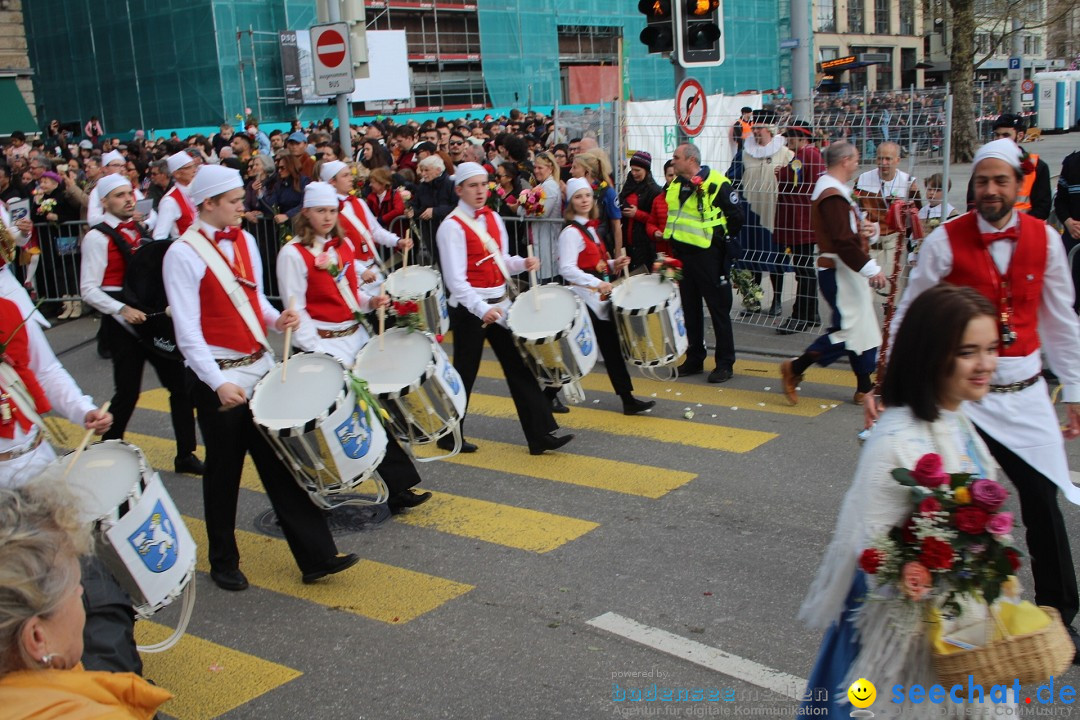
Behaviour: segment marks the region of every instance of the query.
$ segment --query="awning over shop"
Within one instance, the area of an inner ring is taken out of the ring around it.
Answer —
[[[28,133],[36,132],[38,127],[16,83],[16,76],[0,76],[0,136],[7,136],[18,130]]]

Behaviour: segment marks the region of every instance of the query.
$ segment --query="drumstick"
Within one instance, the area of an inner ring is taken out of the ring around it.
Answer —
[[[292,327],[286,328],[284,343],[284,352],[283,367],[281,379],[282,384],[286,382],[287,368],[289,358],[291,354],[291,345]],[[290,295],[288,310],[293,312],[295,305],[295,297]]]
[[[403,256],[402,269],[407,268],[408,264],[409,247],[406,247],[403,252]],[[408,237],[408,231],[405,236]]]
[[[92,437],[95,433],[95,430],[91,429],[86,432],[79,445],[74,452],[70,461],[65,469],[62,477],[66,478],[89,443]],[[104,403],[100,410],[102,414],[107,413],[111,404],[111,400]]]
[[[629,264],[623,267],[624,278],[629,278]],[[625,248],[620,248],[620,258],[626,257],[627,253]]]
[[[380,306],[378,309],[379,335],[378,339],[379,341],[379,350],[384,351],[384,343],[385,317],[386,311],[384,306]]]
[[[529,272],[530,288],[537,288],[537,274],[536,270],[530,270]],[[539,312],[540,308],[540,301],[539,292],[534,292],[534,309]],[[534,257],[531,242],[527,246],[527,258],[531,260]]]

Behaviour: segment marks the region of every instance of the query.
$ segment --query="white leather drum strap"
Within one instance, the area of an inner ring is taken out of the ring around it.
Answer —
[[[357,298],[350,287],[348,278],[345,272],[341,272],[340,277],[334,282],[335,286],[346,305],[358,319],[363,313]]]
[[[36,404],[16,370],[6,362],[0,362],[0,389],[9,396],[19,410],[28,420],[39,428],[47,438],[51,437],[43,418],[36,412]]]
[[[505,263],[501,244],[490,236],[486,229],[474,220],[463,213],[458,207],[449,215],[455,217],[479,237],[510,287],[511,276]]]
[[[386,274],[385,267],[383,263],[379,252],[372,235],[362,219],[355,216],[355,210],[351,213],[341,212],[340,217],[353,226],[362,237],[367,246],[367,250],[372,254],[375,263],[383,274]],[[347,200],[344,206],[346,208],[352,208],[352,203]],[[348,235],[344,238],[348,242]],[[360,212],[363,212],[362,207]]]
[[[194,228],[190,228],[180,239],[193,248],[206,264],[208,268],[218,281],[257,342],[265,348],[272,356],[273,352],[264,331],[245,292],[225,260],[204,235]],[[246,238],[242,233],[241,240],[246,242]]]

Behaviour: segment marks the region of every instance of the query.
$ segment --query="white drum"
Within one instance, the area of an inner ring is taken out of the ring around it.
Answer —
[[[610,300],[624,358],[630,363],[643,368],[656,368],[673,364],[687,351],[688,343],[678,285],[670,280],[663,280],[658,273],[633,276],[615,286]]]
[[[196,561],[196,546],[180,514],[157,473],[150,468],[141,449],[119,440],[111,440],[88,446],[68,471],[71,455],[59,458],[52,464],[60,472],[67,471],[66,479],[76,495],[87,522],[93,522],[96,553],[131,598],[138,617],[148,618],[174,601],[193,580]]]
[[[422,330],[436,334],[447,334],[449,327],[449,314],[441,274],[433,268],[426,266],[408,266],[391,273],[385,283],[384,288],[387,294],[395,301],[411,300],[419,305]]]
[[[527,364],[543,387],[564,387],[564,395],[572,402],[579,402],[585,398],[578,382],[594,368],[599,350],[589,314],[581,299],[570,289],[554,283],[533,288],[519,295],[511,307],[508,316],[508,325]]]
[[[385,332],[381,339],[373,337],[357,356],[353,371],[368,383],[368,388],[390,414],[392,432],[414,459],[421,463],[457,455],[461,446],[461,422],[466,412],[466,395],[463,381],[440,346],[431,335],[402,328],[394,328]],[[449,434],[454,438],[454,448],[449,454],[418,458],[413,447],[433,443]]]
[[[375,471],[386,453],[387,435],[373,408],[361,408],[344,367],[332,356],[321,353],[299,353],[290,358],[283,383],[284,364],[279,363],[256,384],[250,402],[254,422],[316,505],[328,509],[346,504],[381,504],[389,495],[385,484]],[[354,490],[368,478],[376,484],[375,498],[353,497],[344,500],[334,497]]]

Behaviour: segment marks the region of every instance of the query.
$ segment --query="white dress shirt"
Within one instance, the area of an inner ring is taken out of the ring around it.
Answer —
[[[157,217],[152,236],[154,240],[166,239],[179,237],[180,233],[176,225],[182,214],[179,203],[175,200],[170,191],[159,202],[157,210]],[[179,192],[190,202],[189,187],[176,182],[174,187],[179,188]]]
[[[199,287],[209,268],[196,251],[184,241],[178,241],[171,245],[164,258],[163,277],[179,348],[185,359],[185,364],[193,370],[199,379],[215,391],[228,381],[242,387],[249,396],[257,381],[274,366],[273,355],[268,352],[253,365],[222,370],[214,360],[241,358],[244,354],[234,350],[207,344],[202,331]],[[248,232],[242,232],[242,236],[247,245],[257,289],[258,300],[263,320],[267,327],[273,330],[280,314],[267,300],[263,291],[261,261],[256,242]],[[234,242],[224,240],[216,244],[229,263],[234,259]],[[198,219],[191,229],[200,228],[212,239],[218,229]]]
[[[311,248],[306,248],[295,239],[282,248],[278,256],[276,268],[281,297],[293,303],[293,307],[300,315],[300,326],[294,330],[292,337],[293,344],[305,351],[321,352],[333,355],[348,368],[355,363],[356,355],[370,337],[362,323],[352,335],[336,338],[320,338],[318,330],[339,331],[357,324],[356,320],[334,323],[316,320],[309,315],[306,304],[308,285],[308,266],[302,254],[309,254],[315,258],[322,252],[327,239],[317,236]],[[369,311],[372,298],[361,290],[357,298],[361,310]],[[328,252],[334,264],[340,265],[340,258],[332,247]]]
[[[599,293],[587,288],[598,288],[603,280],[582,270],[577,264],[579,255],[586,247],[584,238],[579,230],[573,226],[566,226],[558,237],[559,272],[566,282],[571,284],[571,290],[576,293],[600,320],[610,320],[610,300],[600,301]],[[584,225],[588,222],[588,218],[576,215],[574,219]],[[608,259],[609,273],[614,273],[614,260]],[[599,242],[594,230],[588,228],[595,242]]]
[[[87,224],[92,227],[104,220],[105,212],[102,201],[98,193],[98,188],[96,183],[89,194],[87,212]],[[157,220],[157,212],[152,209],[148,216],[143,218],[142,224],[152,231],[155,229]],[[138,188],[133,188],[136,201],[144,200],[144,195]]]
[[[103,285],[108,262],[108,250],[113,241],[103,233],[97,230],[91,229],[86,233],[81,244],[80,292],[84,301],[102,314],[111,316],[130,332],[134,332],[120,314],[125,304],[107,294],[108,291],[118,291],[123,289],[119,286],[107,286]],[[114,229],[123,221],[110,213],[103,215],[103,222]]]
[[[460,305],[481,319],[490,309],[498,307],[504,312],[499,321],[504,327],[510,303],[508,299],[497,305],[487,304],[486,299],[498,298],[506,293],[506,284],[490,288],[477,288],[470,285],[466,277],[467,255],[465,232],[460,223],[449,216],[440,224],[436,237],[439,249],[440,264],[450,306],[456,307]],[[525,258],[508,255],[507,232],[502,218],[493,213],[498,229],[498,237],[493,239],[499,242],[507,269],[513,275],[525,270]],[[475,220],[476,210],[460,200],[457,207],[467,218]],[[486,228],[486,222],[480,221],[482,227]]]

